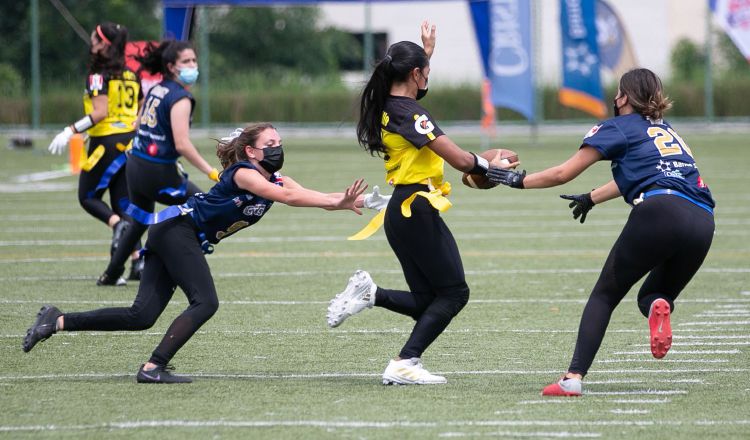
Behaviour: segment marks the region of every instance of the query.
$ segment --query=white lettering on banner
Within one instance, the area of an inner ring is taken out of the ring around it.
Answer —
[[[584,24],[582,7],[581,6],[581,0],[565,0],[565,4],[568,20],[568,31],[570,37],[576,39],[581,39],[586,38],[587,34],[586,28]]]
[[[491,47],[490,62],[493,73],[498,76],[518,76],[529,70],[529,55],[524,47],[522,34],[520,29],[518,0],[494,0],[490,2],[491,38]]]

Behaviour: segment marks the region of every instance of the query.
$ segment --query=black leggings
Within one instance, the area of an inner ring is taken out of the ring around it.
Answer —
[[[166,205],[182,204],[192,195],[202,191],[193,183],[188,180],[185,195],[174,197],[160,191],[166,188],[179,188],[183,183],[184,178],[178,169],[176,164],[163,164],[151,162],[134,155],[129,154],[126,169],[128,184],[128,195],[131,202],[141,209],[150,213],[154,212],[156,202]],[[106,272],[111,279],[117,279],[124,271],[124,265],[135,246],[149,227],[134,220],[131,225],[121,237],[116,251],[112,256]]]
[[[79,178],[78,195],[78,200],[83,209],[92,216],[107,224],[114,213],[123,218],[122,211],[116,201],[127,196],[127,187],[124,164],[116,174],[111,177],[107,186],[98,190],[95,190],[100,183],[105,172],[116,158],[124,153],[117,149],[116,144],[127,145],[134,136],[134,132],[98,137],[91,137],[89,141],[88,153],[89,157],[98,146],[103,145],[105,149],[103,155],[90,171],[81,170]],[[110,207],[102,200],[105,190],[109,190]]]
[[[419,357],[442,332],[467,303],[469,298],[469,288],[466,283],[462,261],[454,238],[437,211],[422,197],[417,197],[412,204],[412,216],[406,219],[401,212],[401,202],[417,191],[429,191],[425,185],[400,185],[395,188],[385,216],[384,225],[387,238],[402,267],[410,292],[378,288],[376,295],[375,305],[413,318],[416,323],[409,338],[398,355],[402,358]]]
[[[175,354],[218,309],[219,302],[209,267],[196,236],[195,226],[189,216],[182,216],[154,225],[149,235],[144,269],[136,298],[130,308],[107,308],[81,313],[64,313],[64,331],[93,331],[143,330],[152,327],[171,299],[177,286],[183,290],[190,304],[171,324],[162,340],[153,352],[149,361],[158,365],[166,365]]]
[[[608,257],[598,280],[583,311],[574,354],[568,371],[583,375],[587,373],[600,346],[613,311],[635,283],[648,274],[638,294],[638,306],[642,314],[647,317],[652,302],[659,298],[665,299],[674,312],[674,301],[700,267],[710,248],[714,232],[714,216],[689,201],[673,195],[659,195],[648,198],[633,208],[628,220]]]

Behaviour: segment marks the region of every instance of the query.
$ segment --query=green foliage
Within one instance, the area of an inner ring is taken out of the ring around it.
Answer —
[[[705,72],[706,57],[703,48],[687,38],[683,38],[677,42],[673,49],[670,57],[672,72],[672,77],[678,80],[693,80],[702,78]]]
[[[750,77],[750,63],[742,54],[739,49],[729,37],[722,32],[717,42],[718,51],[721,58],[722,75],[730,77],[745,78]]]
[[[337,72],[343,59],[361,58],[361,50],[355,38],[344,32],[331,28],[319,30],[317,26],[320,16],[320,10],[316,7],[255,7],[245,8],[218,9],[209,11],[210,33],[211,69],[221,75],[231,75],[238,71],[257,70],[270,74],[280,67],[313,76]]]
[[[24,84],[23,79],[17,69],[11,65],[6,63],[0,63],[0,96],[7,97],[17,97],[24,94]]]

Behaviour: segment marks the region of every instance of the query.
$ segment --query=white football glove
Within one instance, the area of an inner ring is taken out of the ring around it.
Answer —
[[[57,134],[47,149],[53,154],[62,154],[66,149],[71,138],[74,133],[72,129],[67,125],[63,130],[63,131]]]
[[[363,201],[365,209],[367,208],[379,211],[386,208],[390,199],[391,199],[391,195],[383,195],[379,193],[379,188],[377,185],[373,187],[373,192],[365,195]]]

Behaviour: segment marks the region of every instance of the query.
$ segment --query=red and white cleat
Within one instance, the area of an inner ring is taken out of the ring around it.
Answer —
[[[554,396],[577,397],[582,396],[582,383],[580,379],[564,377],[557,382],[546,386],[542,391],[541,396]]]
[[[672,341],[672,333],[670,321],[670,308],[669,304],[666,300],[659,298],[654,301],[651,305],[648,319],[650,330],[650,340],[651,352],[655,358],[660,359],[664,357],[671,347]]]

